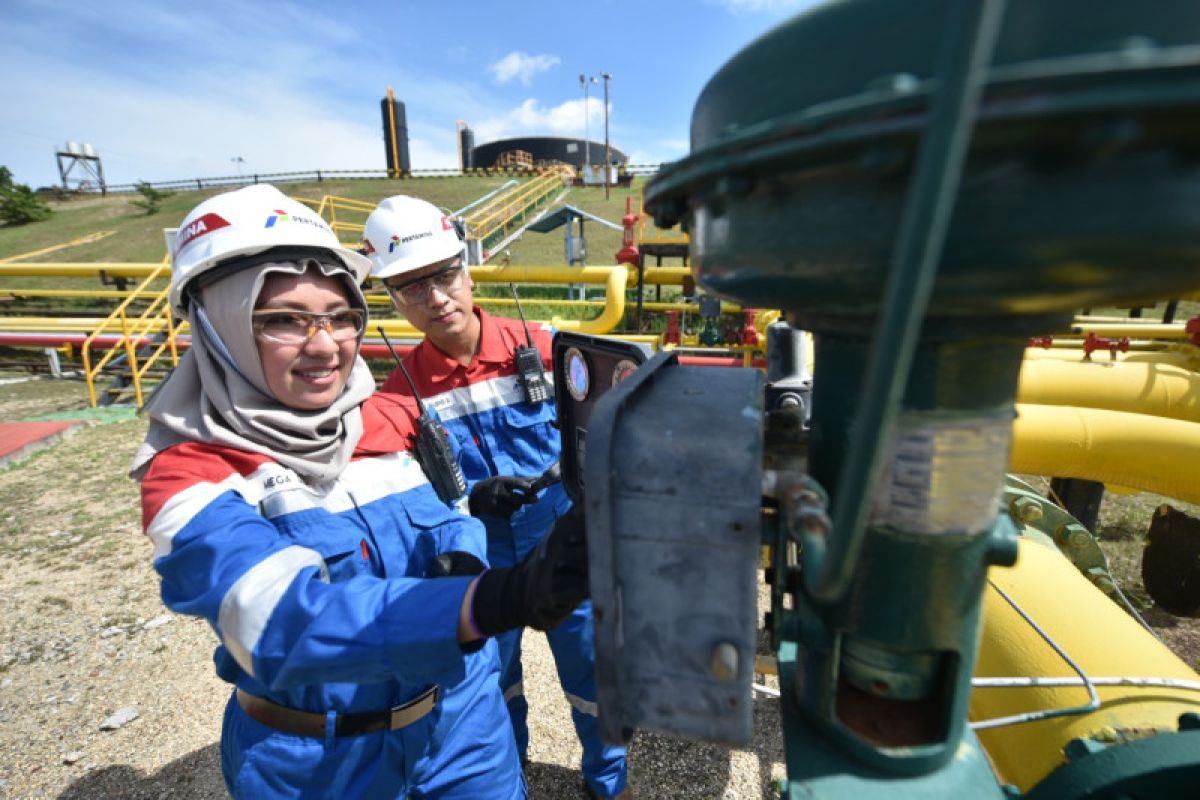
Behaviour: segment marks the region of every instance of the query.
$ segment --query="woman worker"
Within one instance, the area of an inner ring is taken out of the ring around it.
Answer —
[[[586,546],[581,522],[569,517],[544,546],[513,568],[484,571],[485,536],[482,524],[441,502],[407,449],[406,433],[359,407],[375,387],[359,351],[368,311],[358,283],[368,274],[369,260],[342,247],[323,219],[269,185],[258,185],[215,196],[197,206],[181,223],[173,248],[171,307],[192,322],[192,347],[146,409],[152,423],[130,474],[141,481],[144,524],[168,608],[207,619],[220,639],[214,659],[218,675],[235,687],[226,710],[221,741],[222,770],[233,797],[524,798],[525,787],[497,679],[498,661],[490,636],[520,626],[552,627],[586,596]]]

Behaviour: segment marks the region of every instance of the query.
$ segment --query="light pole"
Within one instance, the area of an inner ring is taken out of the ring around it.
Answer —
[[[588,171],[591,167],[590,162],[590,143],[589,124],[590,120],[589,97],[589,83],[598,83],[597,79],[593,76],[589,78],[583,74],[580,74],[579,79],[585,95],[585,135],[584,139],[585,147],[584,167],[583,170],[585,177]]]
[[[236,163],[239,177],[242,177],[243,174],[242,167],[245,162],[244,158],[240,156],[230,158],[231,162]]]
[[[609,199],[610,173],[609,166],[610,155],[608,123],[609,103],[609,82],[612,78],[611,74],[601,71],[600,76],[604,81],[604,95],[605,101],[604,105],[605,117],[605,150],[604,173],[605,196],[606,200]]]

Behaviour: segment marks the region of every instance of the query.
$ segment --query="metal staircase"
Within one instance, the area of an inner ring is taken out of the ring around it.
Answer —
[[[176,325],[168,300],[169,286],[159,287],[154,285],[170,275],[169,259],[165,256],[158,268],[152,271],[84,342],[81,353],[89,400],[91,407],[112,405],[125,399],[132,393],[134,403],[139,409],[145,404],[148,385],[160,383],[178,363],[176,337],[184,324]],[[117,342],[101,341],[98,337],[119,334]],[[105,378],[110,378],[108,385],[99,391],[96,384]]]

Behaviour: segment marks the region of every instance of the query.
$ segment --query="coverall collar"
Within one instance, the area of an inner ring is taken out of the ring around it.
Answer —
[[[478,316],[480,323],[480,342],[478,351],[469,365],[465,366],[449,356],[430,340],[426,339],[423,347],[417,347],[414,352],[416,370],[437,382],[443,381],[454,374],[456,370],[469,370],[482,363],[502,363],[511,358],[513,349],[505,340],[496,321],[485,311],[477,305],[472,311]]]

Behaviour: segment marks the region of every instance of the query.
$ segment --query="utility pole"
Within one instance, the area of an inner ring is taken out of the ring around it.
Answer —
[[[599,74],[604,81],[605,115],[605,151],[604,174],[605,196],[606,200],[609,199],[610,183],[610,167],[609,167],[610,155],[608,113],[609,105],[609,82],[612,77],[610,73],[602,72]]]
[[[590,168],[589,121],[589,93],[588,88],[589,78],[583,74],[580,74],[579,79],[585,95],[585,138],[584,136],[585,150],[584,163],[582,173],[586,176],[587,172]],[[591,77],[589,81],[593,83],[597,82],[595,77]]]

